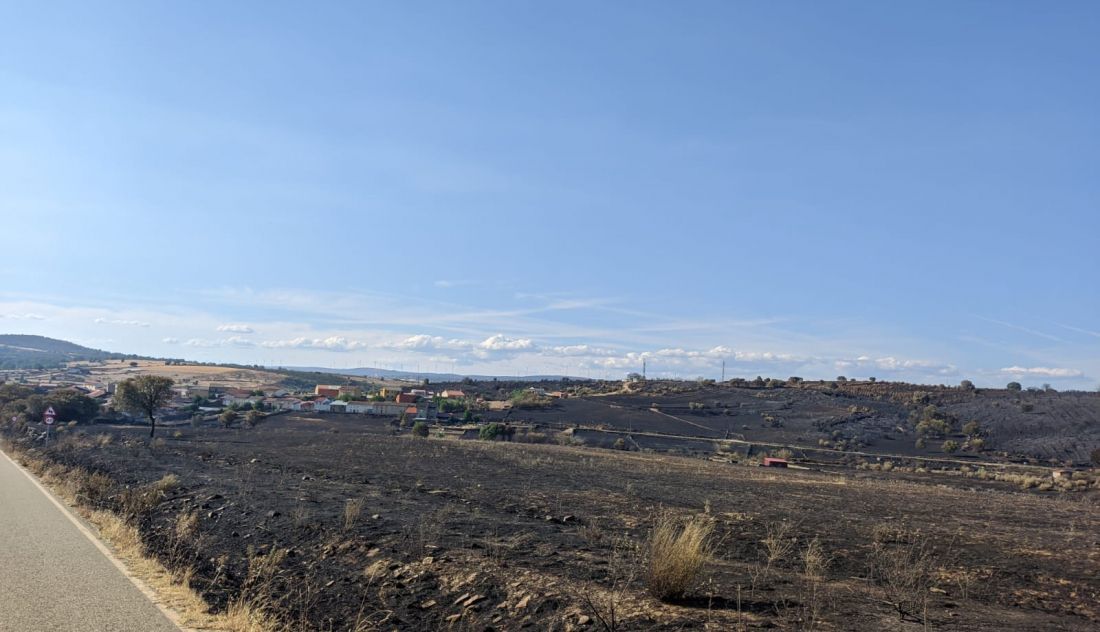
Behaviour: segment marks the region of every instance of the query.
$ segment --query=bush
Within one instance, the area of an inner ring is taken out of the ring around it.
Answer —
[[[514,429],[503,424],[493,422],[482,427],[479,431],[479,439],[488,441],[492,441],[501,438],[509,441],[514,433]]]
[[[245,414],[244,423],[248,428],[252,428],[259,424],[263,419],[265,415],[258,410],[254,409]]]
[[[224,427],[228,428],[238,417],[238,413],[232,409],[227,409],[220,414],[218,418],[219,423]]]
[[[714,525],[710,519],[700,516],[695,516],[684,520],[664,513],[657,520],[647,542],[647,561],[645,571],[646,588],[653,597],[665,601],[681,598],[691,588],[704,564],[710,559],[714,547],[711,541]]]
[[[947,453],[952,453],[957,452],[960,446],[958,442],[953,440],[949,439],[942,444],[942,450]]]
[[[1018,392],[1022,390],[1022,385],[1018,382],[1010,382],[1006,385],[1006,389],[1010,391],[1014,391]]]
[[[421,437],[425,438],[429,436],[429,428],[426,422],[422,421],[418,421],[413,424],[411,431],[414,436]]]

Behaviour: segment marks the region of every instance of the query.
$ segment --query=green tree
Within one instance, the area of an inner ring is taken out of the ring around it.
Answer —
[[[495,440],[504,433],[504,428],[501,424],[493,422],[485,425],[479,431],[479,439],[484,440],[491,441]]]
[[[957,451],[960,447],[958,442],[954,440],[949,440],[944,441],[942,445],[942,450],[947,453],[953,453]]]
[[[972,391],[976,389],[972,381],[968,380],[962,380],[960,384],[960,389],[967,391]]]
[[[974,420],[968,422],[962,427],[962,431],[969,436],[975,436],[979,434],[981,430],[978,422]]]
[[[170,378],[151,375],[143,375],[138,377],[127,379],[118,385],[114,398],[115,406],[132,413],[145,415],[151,423],[150,438],[155,435],[155,413],[172,399],[172,387],[174,383]]]
[[[427,424],[423,421],[418,421],[413,424],[411,431],[414,436],[421,437],[425,438],[429,436],[429,428]]]
[[[234,409],[230,408],[225,410],[219,415],[218,420],[221,423],[223,427],[227,428],[235,421],[236,421],[239,415]]]
[[[1021,383],[1013,381],[1014,382],[1009,382],[1006,386],[1006,390],[1018,392],[1022,390]]]

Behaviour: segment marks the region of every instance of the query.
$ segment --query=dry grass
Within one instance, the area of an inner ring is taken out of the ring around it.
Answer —
[[[646,586],[651,595],[663,601],[682,598],[695,582],[703,566],[712,557],[713,545],[711,538],[714,528],[713,520],[704,516],[693,516],[685,519],[666,513],[659,516],[648,540],[646,548],[647,556],[645,574]]]
[[[344,530],[349,531],[354,527],[362,511],[364,503],[363,498],[354,498],[346,501],[344,511]]]
[[[869,561],[869,575],[881,588],[886,602],[892,605],[901,619],[927,624],[928,595],[938,573],[941,554],[930,538],[918,531],[901,528],[883,528],[875,531]]]

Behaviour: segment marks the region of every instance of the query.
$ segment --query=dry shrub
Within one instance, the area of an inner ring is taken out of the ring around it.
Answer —
[[[163,493],[167,493],[174,490],[180,486],[180,478],[174,474],[170,473],[165,475],[152,486]]]
[[[310,523],[312,517],[312,513],[309,508],[299,503],[296,506],[291,515],[293,524],[297,528],[301,528]]]
[[[97,447],[102,448],[109,446],[113,441],[113,435],[106,433],[101,433],[95,436],[94,442]]]
[[[932,541],[919,531],[890,527],[876,529],[869,559],[869,574],[872,580],[882,588],[885,600],[893,606],[901,619],[922,622],[927,622],[927,601],[939,564],[939,555]]]
[[[682,598],[696,580],[703,566],[711,557],[713,550],[711,538],[714,528],[713,520],[704,516],[694,516],[684,519],[665,512],[657,520],[646,545],[647,557],[645,575],[646,586],[651,595],[663,601]]]
[[[229,603],[225,618],[227,629],[231,632],[269,632],[278,628],[277,619],[272,611],[276,598],[276,581],[279,569],[286,556],[286,550],[275,549],[266,554],[258,554],[249,546],[248,571],[239,595]]]
[[[776,563],[787,559],[794,549],[797,540],[793,537],[794,526],[788,522],[779,522],[766,525],[766,535],[763,541],[765,549],[767,564],[769,568],[773,567]]]
[[[618,632],[622,623],[623,603],[639,568],[637,544],[625,538],[621,538],[612,543],[606,568],[606,580],[603,586],[595,587],[579,584],[575,593],[576,598],[590,615],[597,626],[604,632]]]
[[[108,475],[97,472],[92,473],[80,480],[80,484],[77,491],[76,498],[77,501],[97,509],[105,507],[114,487],[114,482]]]
[[[128,520],[135,521],[154,510],[164,498],[166,493],[155,483],[151,485],[126,489],[118,497],[119,507],[121,515]]]
[[[831,559],[826,553],[819,538],[815,537],[806,545],[802,552],[802,556],[804,575],[809,579],[819,581],[824,578],[829,565],[831,563]]]
[[[352,529],[361,514],[364,502],[362,498],[348,499],[345,504],[344,515],[344,530],[347,531]]]

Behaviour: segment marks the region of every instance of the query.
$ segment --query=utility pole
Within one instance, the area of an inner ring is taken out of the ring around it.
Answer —
[[[722,365],[722,376],[721,381],[725,383],[725,374],[726,362],[723,358]]]
[[[646,358],[643,358],[643,370],[642,372],[643,382],[646,378]]]

